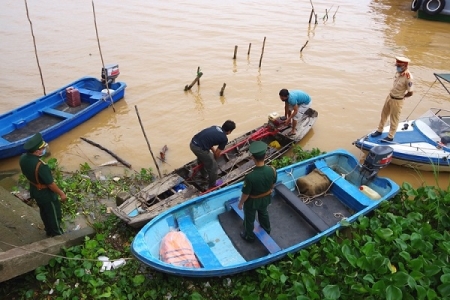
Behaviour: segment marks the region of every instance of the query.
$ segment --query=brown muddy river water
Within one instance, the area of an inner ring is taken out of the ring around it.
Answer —
[[[420,20],[410,9],[410,0],[369,0],[311,1],[317,13],[318,24],[308,24],[311,8],[310,1],[254,1],[182,1],[96,0],[95,13],[102,55],[105,63],[119,63],[121,74],[118,79],[127,83],[126,97],[115,105],[115,112],[109,108],[82,125],[50,143],[52,154],[67,171],[77,170],[80,163],[88,162],[93,167],[112,160],[110,155],[79,139],[85,137],[109,149],[131,164],[134,170],[151,167],[156,170],[135,112],[137,106],[152,149],[156,154],[167,144],[166,163],[160,165],[160,170],[168,172],[195,158],[188,148],[191,137],[201,129],[231,119],[237,123],[237,128],[228,138],[234,138],[264,123],[271,112],[284,112],[277,92],[282,88],[305,90],[313,97],[312,107],[320,113],[312,131],[299,144],[305,149],[318,148],[326,152],[343,147],[359,157],[361,153],[351,144],[354,140],[375,129],[384,100],[391,86],[394,73],[394,56],[401,55],[411,58],[410,69],[415,79],[415,95],[406,101],[401,119],[418,117],[431,107],[450,108],[450,95],[434,81],[433,72],[450,72],[450,24]],[[96,36],[92,1],[70,1],[28,0],[28,7],[44,82],[47,93],[86,75],[100,76],[102,62]],[[44,94],[34,51],[33,39],[23,1],[4,0],[0,14],[0,90],[0,113],[6,112]],[[436,176],[391,165],[380,173],[400,183],[407,181],[417,187],[423,183],[435,185]],[[0,171],[18,168],[18,157],[0,161]],[[182,89],[195,78],[198,66],[204,74],[199,85],[186,92]],[[450,181],[449,173],[441,173],[437,179],[440,186],[446,188]],[[226,87],[222,98],[218,93],[225,82]],[[259,69],[264,37],[266,41]],[[239,49],[233,61],[235,45]]]

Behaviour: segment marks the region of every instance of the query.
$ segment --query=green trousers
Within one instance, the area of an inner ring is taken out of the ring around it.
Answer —
[[[249,198],[244,204],[243,208],[244,212],[244,229],[247,240],[254,240],[256,237],[253,231],[254,229],[254,224],[256,212],[258,212],[258,220],[262,228],[269,234],[271,230],[269,216],[267,208],[271,201],[271,195],[256,199]]]
[[[35,199],[39,207],[40,213],[41,218],[44,224],[47,236],[54,236],[63,234],[63,229],[62,231],[61,226],[62,215],[60,202],[55,195],[51,195],[54,197],[50,197]]]

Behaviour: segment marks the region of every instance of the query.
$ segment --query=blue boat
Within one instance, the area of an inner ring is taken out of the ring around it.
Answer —
[[[119,75],[118,65],[107,65],[102,71],[102,75],[101,80],[93,77],[83,77],[57,90],[20,107],[0,115],[0,159],[16,156],[24,152],[23,145],[31,136],[38,132],[42,134],[43,138],[48,142],[53,140],[89,119],[115,102],[123,98],[125,93],[126,84],[122,82],[115,82],[115,78]]]
[[[279,169],[277,182],[275,186],[269,211],[272,231],[270,235],[265,232],[256,221],[254,231],[258,239],[253,243],[249,243],[240,238],[240,233],[243,229],[243,211],[238,209],[237,205],[241,194],[242,182],[231,185],[219,190],[194,198],[162,213],[153,219],[140,230],[132,242],[131,249],[134,256],[143,263],[159,271],[179,276],[196,277],[208,277],[223,276],[243,272],[265,265],[317,242],[322,238],[331,234],[373,210],[383,202],[389,200],[398,193],[400,187],[390,179],[377,176],[378,170],[389,163],[392,150],[384,145],[373,149],[367,157],[365,162],[362,166],[353,155],[344,150],[338,150]],[[317,175],[327,184],[320,190],[310,182],[319,182]],[[179,238],[181,246],[169,243]],[[182,259],[175,262],[173,258]],[[171,253],[179,253],[174,257]]]
[[[450,172],[450,110],[439,108],[432,108],[415,120],[406,120],[399,123],[396,133],[392,142],[387,142],[382,139],[388,135],[389,129],[389,125],[384,128],[381,136],[373,137],[369,134],[357,139],[353,144],[357,147],[363,150],[369,150],[373,147],[379,145],[389,145],[393,150],[392,163],[399,165],[425,171],[429,171]],[[450,92],[443,82],[450,82],[450,74],[435,74],[436,78],[449,93]]]

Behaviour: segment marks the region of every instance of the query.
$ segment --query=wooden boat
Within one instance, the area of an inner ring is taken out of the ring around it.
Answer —
[[[130,248],[134,256],[143,263],[157,270],[174,275],[196,277],[224,276],[245,271],[265,265],[317,242],[321,239],[376,208],[381,202],[389,200],[399,191],[399,186],[389,179],[377,176],[378,169],[388,164],[392,150],[381,146],[368,156],[364,165],[360,165],[355,157],[345,150],[338,150],[277,170],[278,176],[269,210],[272,231],[269,236],[256,221],[254,231],[258,239],[252,244],[241,239],[243,212],[237,208],[243,182],[239,182],[219,190],[197,197],[161,213],[142,228],[135,237]],[[319,175],[329,183],[315,196],[307,196],[299,194],[299,190],[304,190],[304,184],[310,181],[309,177]],[[173,233],[177,233],[184,246],[181,250],[173,240],[166,244],[167,238]],[[173,252],[179,254],[178,258],[185,257],[186,261],[173,261],[175,257],[168,255]],[[162,256],[173,263],[163,261]],[[185,242],[186,237],[190,244]]]
[[[115,82],[115,78],[119,75],[119,70],[117,65],[107,66],[106,71],[102,71],[102,80],[92,77],[83,77],[53,92],[15,109],[0,115],[0,159],[6,158],[18,155],[24,152],[23,145],[31,136],[38,132],[42,134],[43,138],[48,142],[53,140],[89,119],[115,102],[123,98],[125,93],[126,84],[122,82]],[[108,80],[109,94],[105,84]]]
[[[129,225],[136,228],[140,228],[157,215],[169,208],[201,194],[210,192],[241,180],[245,175],[253,169],[254,163],[248,150],[249,144],[253,141],[260,140],[265,142],[269,145],[266,156],[266,164],[286,153],[295,143],[306,135],[312,127],[319,115],[314,109],[309,109],[297,124],[297,136],[288,136],[290,128],[282,124],[281,117],[274,113],[270,115],[267,123],[229,142],[226,147],[223,155],[217,159],[218,167],[218,181],[223,183],[208,191],[207,181],[201,178],[199,170],[202,166],[198,164],[196,159],[175,170],[166,176],[156,180],[136,195],[132,196],[123,203],[111,211]]]
[[[439,108],[432,108],[415,120],[406,120],[399,123],[393,142],[387,142],[382,139],[389,133],[389,126],[384,127],[382,136],[373,137],[369,134],[356,140],[353,144],[357,147],[363,150],[369,150],[373,147],[379,145],[389,145],[393,150],[393,156],[392,163],[399,165],[426,171],[443,171],[450,172],[450,110]],[[443,81],[450,82],[450,74],[434,74],[439,82],[447,89]]]

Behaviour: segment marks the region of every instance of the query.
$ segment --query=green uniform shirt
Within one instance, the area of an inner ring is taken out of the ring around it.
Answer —
[[[47,164],[43,162],[40,158],[36,156],[31,154],[25,153],[20,158],[19,162],[22,172],[29,181],[37,184],[35,173],[36,166],[39,161],[42,162],[38,170],[38,175],[39,183],[47,185],[51,184],[54,180],[50,169]],[[37,189],[34,185],[30,183],[30,196],[38,201],[41,199],[50,198],[56,198],[56,194],[47,188],[40,190]]]
[[[276,182],[277,178],[277,173],[272,167],[264,165],[265,166],[255,167],[253,171],[245,176],[244,183],[242,189],[242,193],[250,195],[250,197],[259,195],[268,192],[273,186]]]

